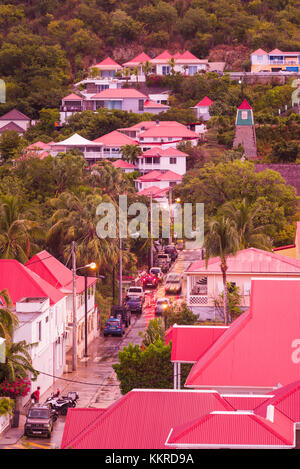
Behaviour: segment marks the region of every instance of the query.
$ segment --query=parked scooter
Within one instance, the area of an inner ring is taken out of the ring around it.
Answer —
[[[62,415],[66,415],[69,407],[75,407],[79,398],[79,396],[77,392],[70,392],[66,395],[68,396],[63,396],[59,397],[59,395],[55,394],[52,393],[50,397],[47,399],[45,403],[50,405],[52,409],[54,409],[58,414]]]

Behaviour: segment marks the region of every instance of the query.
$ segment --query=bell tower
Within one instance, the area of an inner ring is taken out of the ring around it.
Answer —
[[[245,156],[249,159],[256,158],[257,156],[256,139],[255,128],[254,124],[253,111],[249,103],[245,99],[238,108],[237,111],[235,125],[235,135],[234,137],[233,148],[237,148],[240,143],[242,145],[245,151]]]

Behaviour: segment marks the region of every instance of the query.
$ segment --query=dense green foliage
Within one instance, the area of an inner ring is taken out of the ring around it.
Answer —
[[[2,112],[14,106],[36,118],[41,108],[57,108],[69,84],[84,77],[88,65],[109,55],[119,62],[125,62],[144,49],[152,58],[163,49],[174,51],[188,49],[202,59],[210,54],[212,60],[226,60],[228,67],[249,67],[249,52],[259,47],[270,50],[276,47],[283,50],[300,50],[299,26],[300,22],[299,0],[255,0],[251,1],[233,0],[229,2],[222,0],[142,0],[137,3],[132,0],[30,0],[4,0],[0,8],[0,76],[7,82],[7,103],[1,105]]]

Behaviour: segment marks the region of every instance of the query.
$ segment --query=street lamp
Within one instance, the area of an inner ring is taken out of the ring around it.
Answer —
[[[85,268],[89,268],[93,270],[97,267],[95,262],[86,265],[81,267],[76,267],[75,241],[72,241],[72,248],[71,252],[72,256],[72,276],[73,280],[72,297],[73,322],[73,353],[72,368],[74,372],[77,368],[77,324],[76,303],[76,272],[81,269]],[[85,325],[87,328],[87,320]],[[87,298],[86,300],[86,307],[87,305]],[[86,289],[85,292],[86,295]]]

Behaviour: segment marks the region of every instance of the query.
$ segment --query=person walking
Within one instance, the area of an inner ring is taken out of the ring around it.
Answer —
[[[32,393],[31,397],[34,404],[38,403],[39,402],[40,394],[40,387],[38,386],[36,390]]]

